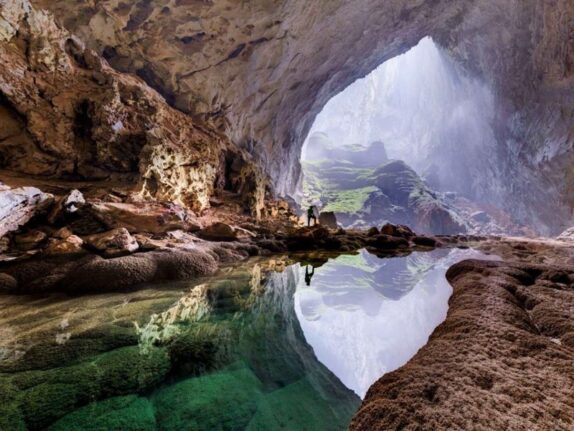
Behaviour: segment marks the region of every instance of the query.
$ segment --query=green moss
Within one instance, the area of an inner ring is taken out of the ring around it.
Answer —
[[[155,419],[153,407],[147,399],[131,395],[132,396],[116,397],[93,403],[65,416],[49,428],[50,431],[153,431],[157,429]]]
[[[245,428],[255,413],[258,398],[261,394],[261,383],[245,364],[239,363],[218,372],[185,380],[164,389],[155,394],[152,400],[155,407],[157,420],[163,430],[168,431],[184,430],[189,431],[211,431],[240,430]]]
[[[351,190],[346,190],[338,192],[332,192],[327,194],[328,200],[328,204],[324,207],[322,211],[332,211],[336,213],[344,213],[353,214],[363,209],[364,205],[370,194],[376,192],[377,188],[373,186],[369,186],[363,188]]]
[[[14,385],[9,377],[0,376],[0,430],[12,430],[16,431],[23,430],[25,431],[27,428],[20,410],[19,410],[17,401],[18,397],[18,388]]]
[[[140,350],[136,345],[115,350],[99,356],[94,363],[98,370],[101,393],[102,396],[111,396],[144,391],[156,385],[163,380],[170,368],[170,363],[168,355],[165,349],[153,348],[144,354]]]
[[[360,402],[359,397],[349,397],[348,402],[329,400],[323,398],[317,390],[311,385],[307,379],[303,379],[290,385],[265,395],[260,399],[257,412],[247,427],[245,431],[276,430],[294,431],[345,430],[353,414]]]

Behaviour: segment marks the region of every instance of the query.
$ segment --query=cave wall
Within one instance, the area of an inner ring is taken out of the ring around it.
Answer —
[[[224,189],[228,183],[226,176],[231,174],[235,181],[227,187],[235,191],[243,191],[248,198],[247,206],[257,214],[260,210],[261,190],[265,191],[264,177],[245,151],[241,151],[224,135],[167,104],[164,98],[137,76],[119,72],[112,68],[94,51],[85,47],[82,41],[55,23],[50,13],[32,7],[27,0],[0,1],[0,167],[26,175],[76,180],[107,181],[108,185],[116,183],[139,184],[142,197],[179,203],[197,212],[205,210],[216,188]],[[228,158],[235,160],[235,170],[230,172],[225,165]]]
[[[482,79],[491,87],[497,99],[496,126],[499,168],[486,185],[524,220],[539,223],[545,232],[560,230],[557,226],[570,220],[572,196],[572,109],[567,101],[572,92],[573,24],[574,5],[568,0],[502,0],[494,2],[487,0],[335,0],[310,2],[305,0],[261,0],[246,2],[227,0],[146,0],[132,1],[31,0],[36,7],[49,9],[60,24],[71,31],[110,63],[114,69],[135,74],[161,93],[171,105],[220,132],[251,155],[272,179],[273,190],[280,194],[291,192],[300,175],[299,157],[301,146],[314,117],[329,98],[386,60],[413,47],[423,36],[430,35],[469,73]]]

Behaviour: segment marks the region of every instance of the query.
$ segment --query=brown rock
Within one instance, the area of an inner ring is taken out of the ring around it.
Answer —
[[[446,320],[436,328],[429,340],[405,366],[383,376],[371,387],[348,429],[369,431],[405,429],[452,430],[476,429],[487,430],[511,429],[546,430],[570,430],[574,421],[574,411],[571,407],[574,370],[572,336],[574,329],[574,313],[571,288],[557,289],[548,286],[548,279],[557,272],[566,273],[569,279],[574,276],[571,266],[559,267],[467,260],[452,266],[446,275],[453,288]]]
[[[156,234],[164,233],[173,230],[180,229],[194,231],[200,229],[200,226],[187,211],[176,205],[165,205],[160,203],[147,202],[143,203],[95,203],[90,205],[89,212],[101,222],[110,228],[125,228],[131,232],[144,232]]]
[[[337,220],[334,212],[330,211],[328,212],[321,212],[319,216],[319,224],[326,227],[334,229],[337,229],[338,225],[337,224]]]
[[[386,232],[379,232],[379,231],[376,226],[375,228],[374,226],[367,231],[367,235],[371,237],[371,236],[375,236],[380,234],[381,233],[389,234]]]
[[[61,282],[61,286],[69,292],[102,292],[129,288],[143,283],[160,281],[189,279],[214,273],[218,267],[217,261],[208,253],[196,250],[185,251],[181,250],[161,250],[107,259],[96,256],[77,266],[70,271]]]
[[[4,292],[12,292],[16,290],[18,284],[16,279],[10,275],[5,273],[0,273],[0,293]]]
[[[437,240],[431,237],[420,236],[416,236],[412,238],[413,243],[420,246],[433,247],[437,245]]]
[[[201,238],[212,241],[235,241],[238,239],[236,230],[229,225],[225,223],[218,222],[211,225],[197,232],[197,235]]]
[[[390,235],[379,234],[379,235],[372,237],[367,240],[367,244],[380,250],[389,250],[408,247],[408,241],[404,238],[389,236]]]
[[[78,254],[85,253],[85,250],[83,248],[83,240],[79,237],[75,235],[70,235],[65,238],[61,239],[50,239],[47,247],[44,252],[47,255],[55,255]]]
[[[47,235],[43,232],[38,230],[32,230],[25,233],[14,236],[14,242],[18,249],[26,251],[27,250],[31,250],[38,247],[47,239]]]
[[[48,221],[53,224],[59,222],[64,221],[67,215],[76,213],[79,209],[85,205],[85,200],[83,194],[79,190],[75,189],[64,196],[58,199],[57,200],[55,205],[50,213],[48,217]]]
[[[138,250],[139,246],[135,238],[131,236],[127,229],[123,228],[118,228],[101,234],[97,234],[86,237],[86,243],[91,247],[104,254],[104,256],[112,257],[124,255],[132,253]]]
[[[408,226],[402,225],[395,225],[388,223],[381,228],[381,233],[388,235],[406,238],[410,238],[416,235]]]

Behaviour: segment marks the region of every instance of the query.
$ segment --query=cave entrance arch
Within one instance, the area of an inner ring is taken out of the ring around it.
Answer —
[[[492,155],[497,149],[492,125],[494,113],[494,97],[487,85],[465,72],[428,36],[406,53],[386,61],[365,77],[356,81],[329,100],[315,119],[302,149],[303,180],[300,201],[304,207],[313,204],[335,213],[343,226],[365,227],[386,222],[409,224],[420,231],[437,234],[449,234],[470,231],[498,230],[502,233],[507,227],[497,225],[480,202],[487,201],[488,183],[496,169]]]

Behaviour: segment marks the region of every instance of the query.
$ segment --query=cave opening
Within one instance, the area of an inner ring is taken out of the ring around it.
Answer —
[[[494,129],[495,98],[490,88],[478,78],[471,75],[452,60],[446,52],[429,37],[425,37],[415,46],[405,53],[387,61],[331,98],[316,117],[302,148],[302,188],[298,201],[305,207],[314,205],[323,212],[334,212],[342,227],[362,228],[381,225],[387,222],[407,224],[422,232],[435,234],[523,232],[527,228],[518,224],[511,215],[503,211],[490,190],[495,187],[496,141]]]

